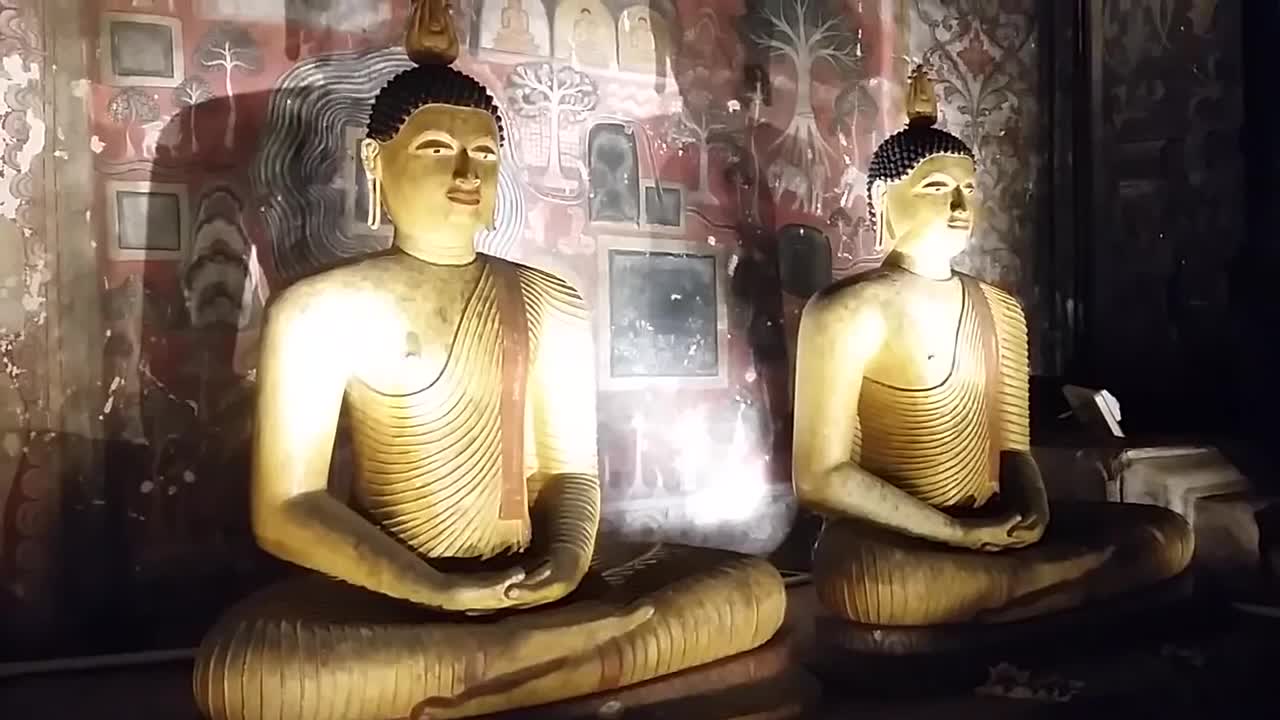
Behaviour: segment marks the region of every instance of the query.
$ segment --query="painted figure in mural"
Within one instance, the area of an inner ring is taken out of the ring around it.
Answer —
[[[261,354],[251,490],[253,531],[263,549],[308,571],[233,608],[207,637],[199,652],[193,687],[204,714],[219,719],[462,717],[562,700],[650,680],[755,648],[770,639],[782,622],[786,599],[780,575],[765,561],[725,552],[673,547],[631,549],[598,542],[600,491],[597,466],[594,361],[587,309],[578,291],[554,275],[474,252],[473,236],[493,219],[502,129],[498,109],[483,85],[446,64],[450,43],[413,33],[453,31],[422,21],[407,39],[420,64],[393,78],[376,98],[360,154],[372,186],[371,226],[378,225],[383,206],[396,222],[392,249],[299,281],[279,294],[267,313]],[[356,460],[351,503],[329,491],[327,480],[341,412],[345,409]]]
[[[655,42],[652,30],[648,18],[642,16],[637,18],[636,25],[631,31],[629,40],[632,48],[643,54],[647,53],[650,54],[654,52],[655,48]]]
[[[666,67],[669,43],[666,24],[661,16],[653,14],[646,7],[633,7],[625,10],[618,22],[618,62],[621,69],[635,72],[664,74]]]
[[[529,16],[523,7],[523,0],[506,0],[505,6],[501,12],[501,27],[494,40],[494,48],[526,54],[533,54],[537,51],[534,36],[530,31]]]
[[[572,60],[580,66],[610,67],[613,50],[607,46],[606,40],[610,34],[607,22],[595,16],[590,8],[582,8],[572,25]]]
[[[901,626],[1004,621],[1037,616],[1155,585],[1184,571],[1194,543],[1187,523],[1176,513],[1154,506],[1117,504],[1053,506],[1053,515],[1029,444],[1028,351],[1025,317],[1016,300],[1001,290],[952,270],[952,259],[964,249],[976,221],[974,153],[960,139],[936,127],[934,88],[922,70],[911,78],[910,124],[876,148],[868,171],[873,220],[891,252],[880,269],[831,286],[810,300],[802,316],[797,355],[793,480],[800,500],[828,518],[815,548],[814,573],[820,599],[832,613],[859,625]]]

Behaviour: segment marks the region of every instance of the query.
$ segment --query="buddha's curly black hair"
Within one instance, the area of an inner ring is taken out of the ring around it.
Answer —
[[[932,126],[931,118],[929,122],[917,122],[909,125],[883,141],[874,151],[869,165],[867,181],[867,201],[872,197],[872,188],[876,181],[896,182],[908,176],[927,158],[937,155],[956,155],[975,159],[974,152],[964,141],[948,132]],[[874,209],[868,204],[869,218],[874,225]]]
[[[413,112],[428,104],[443,104],[481,109],[491,113],[497,127],[499,144],[504,141],[504,131],[498,107],[493,97],[482,84],[470,76],[450,66],[442,65],[420,65],[401,72],[392,78],[376,96],[367,125],[367,136],[382,143],[391,140]]]
[[[910,125],[884,140],[874,151],[868,170],[868,190],[875,181],[896,182],[908,176],[926,159],[935,155],[958,155],[974,159],[973,150],[962,140],[946,131],[928,125]]]

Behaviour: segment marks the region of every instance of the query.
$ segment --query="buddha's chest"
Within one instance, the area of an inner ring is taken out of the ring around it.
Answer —
[[[948,379],[957,364],[957,353],[963,351],[962,333],[967,329],[963,319],[965,308],[961,298],[925,298],[888,304],[885,309],[886,334],[879,350],[866,369],[865,377],[884,384],[905,389],[922,389],[936,387]]]
[[[454,339],[451,324],[456,326],[456,318],[449,317],[447,313],[428,313],[404,322],[390,323],[384,328],[374,328],[362,338],[354,374],[356,378],[373,389],[385,394],[398,395],[419,391],[431,385],[443,372],[448,364]]]
[[[431,388],[453,365],[466,364],[465,373],[481,372],[497,356],[495,342],[500,333],[493,295],[487,287],[472,287],[438,288],[433,292],[397,292],[384,316],[365,318],[360,332],[352,339],[356,361],[353,373],[356,379],[381,394],[398,397]],[[490,347],[489,353],[478,353],[473,346],[478,345]]]

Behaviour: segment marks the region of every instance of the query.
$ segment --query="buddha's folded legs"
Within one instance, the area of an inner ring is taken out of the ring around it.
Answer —
[[[490,622],[445,614],[430,614],[324,578],[307,577],[270,589],[232,611],[207,637],[198,655],[194,680],[196,698],[205,714],[215,720],[379,720],[408,717],[416,707],[430,707],[430,717],[464,717],[572,698],[646,681],[750,650],[766,642],[781,626],[786,598],[779,573],[763,560],[716,551],[671,547],[643,556],[628,566],[594,572],[561,607],[517,612],[504,619]],[[620,636],[616,629],[634,624],[627,608],[652,608],[652,617]]]
[[[919,626],[969,622],[1003,622],[1065,609],[1146,586],[1177,575],[1190,563],[1194,537],[1182,516],[1157,506],[1110,503],[1066,503],[1052,507],[1049,527],[1040,542],[1022,549],[991,553],[948,547],[900,535],[848,520],[828,521],[815,548],[814,567],[815,582],[820,601],[832,612],[854,622],[877,625]]]

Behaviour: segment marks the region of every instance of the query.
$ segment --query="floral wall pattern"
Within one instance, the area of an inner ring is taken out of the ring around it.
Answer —
[[[1040,54],[1037,39],[1039,12],[1035,0],[907,0],[910,56],[925,61],[936,74],[944,127],[966,141],[976,152],[979,170],[978,185],[984,211],[970,247],[960,259],[958,266],[977,277],[1014,292],[1028,311],[1032,334],[1033,368],[1040,363],[1034,355],[1041,329],[1035,311],[1041,302],[1033,268],[1038,196],[1035,184],[1041,159]]]

